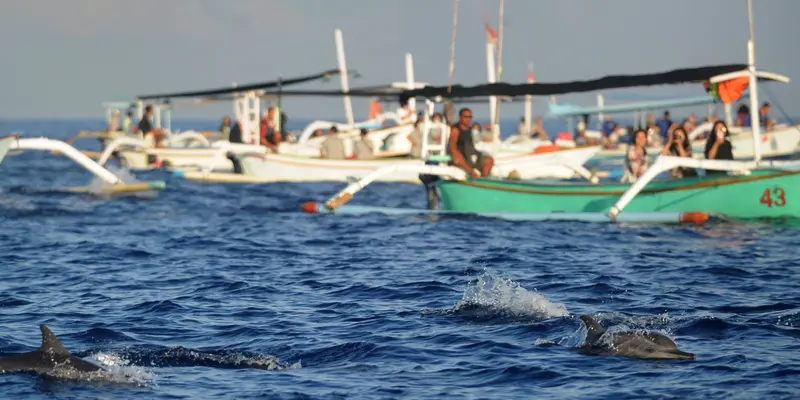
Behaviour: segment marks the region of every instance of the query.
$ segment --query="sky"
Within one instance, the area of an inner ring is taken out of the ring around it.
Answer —
[[[103,118],[102,101],[128,101],[136,95],[220,87],[317,73],[337,66],[333,30],[342,28],[348,68],[357,70],[363,77],[351,81],[351,87],[376,85],[405,80],[404,53],[413,54],[416,80],[434,85],[447,85],[448,78],[454,2],[450,0],[135,0],[7,0],[0,2],[0,52],[3,72],[0,76],[0,118]],[[745,0],[505,0],[503,35],[502,82],[524,83],[529,62],[533,62],[536,81],[553,82],[596,78],[611,74],[656,72],[687,67],[746,62],[747,12]],[[771,98],[761,89],[759,99],[780,103],[790,116],[799,114],[800,52],[796,52],[800,29],[795,19],[800,13],[799,0],[753,0],[757,67],[792,77],[791,84],[770,83]],[[453,82],[468,85],[486,83],[485,20],[498,30],[500,0],[459,0]],[[336,98],[304,98],[286,99],[283,106],[289,117],[344,120],[343,100]],[[652,97],[692,96],[704,93],[701,85],[674,85],[620,90],[604,93],[609,104],[617,96],[644,95]],[[173,117],[216,119],[233,112],[230,102],[175,111]],[[590,106],[595,102],[594,93],[564,96],[558,100]],[[521,102],[502,106],[501,117],[518,119],[524,110]],[[294,87],[298,89],[339,89],[338,78],[327,82]],[[367,100],[353,99],[356,120],[367,118]],[[534,100],[534,115],[544,114],[547,99]],[[474,105],[475,117],[487,118],[488,105]]]

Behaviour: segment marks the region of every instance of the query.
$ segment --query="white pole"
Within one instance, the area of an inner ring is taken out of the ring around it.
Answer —
[[[405,63],[407,84],[407,89],[412,90],[415,88],[416,84],[414,77],[414,73],[413,58],[411,53],[406,53],[405,59]],[[416,101],[414,98],[410,98],[408,102],[408,106],[410,111],[416,115]]]
[[[486,45],[486,55],[487,69],[488,83],[496,83],[496,75],[494,53],[494,45],[489,38]],[[490,96],[490,125],[494,133],[494,127],[496,122],[497,100],[497,96]],[[499,138],[495,136],[493,142],[497,142]]]
[[[341,29],[335,29],[335,41],[340,74],[342,92],[349,93],[349,86],[344,47]],[[354,119],[351,100],[349,95],[344,95],[344,102],[347,124],[352,125],[354,124]]]
[[[531,123],[532,111],[532,106],[533,96],[529,95],[525,96],[524,121],[524,125],[525,133],[528,134],[532,131]],[[528,78],[527,83],[534,83],[533,76],[533,63],[529,61],[528,70]]]
[[[754,155],[754,161],[758,162],[761,158],[760,143],[760,113],[758,108],[757,85],[757,81],[755,63],[754,38],[753,19],[751,5],[751,0],[747,0],[749,29],[750,32],[747,49],[748,53],[748,67],[750,74],[749,80],[750,104],[751,124],[752,128]]]
[[[604,106],[604,99],[602,95],[598,93],[597,96],[597,104],[598,108],[602,109]],[[602,130],[602,126],[604,121],[604,116],[602,112],[598,112],[598,122]]]
[[[503,29],[503,20],[504,0],[500,0],[499,19],[498,39],[497,58],[496,82],[501,82],[502,66],[502,57]],[[497,144],[500,140],[499,120],[500,116],[500,102],[496,100],[495,107],[496,108],[494,121],[492,126],[493,134],[493,142]]]

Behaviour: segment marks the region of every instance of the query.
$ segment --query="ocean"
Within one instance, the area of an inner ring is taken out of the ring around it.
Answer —
[[[323,201],[344,187],[345,183],[209,184],[185,181],[158,170],[136,173],[135,180],[166,180],[166,189],[151,197],[101,198],[43,189],[91,184],[93,176],[69,160],[43,151],[8,156],[0,167],[4,177],[0,192],[0,252],[5,270],[0,285],[0,357],[33,350],[41,344],[40,324],[48,325],[71,353],[107,367],[101,379],[75,380],[10,373],[0,377],[0,398],[131,399],[346,399],[623,399],[656,398],[795,399],[800,397],[800,256],[797,221],[715,222],[700,226],[599,224],[571,222],[515,222],[467,216],[308,215],[299,210],[306,201]],[[587,335],[578,316],[594,315],[606,327],[655,330],[673,338],[679,349],[696,354],[696,361],[661,362],[582,354],[577,348]],[[366,188],[350,204],[425,208],[424,190],[420,185],[376,183]],[[102,128],[102,120],[20,121],[0,121],[0,132],[67,139],[79,130]],[[215,130],[218,121],[173,121],[174,126]],[[97,144],[88,139],[75,145],[96,150]],[[513,130],[517,121],[507,121],[504,131]]]

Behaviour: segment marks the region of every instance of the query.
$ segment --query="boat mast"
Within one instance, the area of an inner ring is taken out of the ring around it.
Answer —
[[[349,93],[349,85],[344,48],[342,36],[342,31],[339,29],[335,29],[335,40],[337,56],[339,67],[342,92],[345,93]],[[354,119],[351,99],[349,95],[343,95],[347,125],[354,125]]]
[[[754,161],[759,162],[761,158],[760,141],[760,112],[758,107],[757,86],[757,80],[755,64],[754,37],[754,29],[751,0],[747,0],[749,29],[749,38],[747,47],[748,57],[749,83],[751,125],[752,129],[754,152]]]
[[[528,95],[525,96],[524,123],[525,134],[530,134],[531,130],[532,104],[533,98],[534,96]],[[527,83],[534,83],[533,64],[532,62],[529,62],[528,67],[528,76]]]
[[[498,42],[497,55],[496,83],[501,81],[502,67],[502,56],[503,30],[504,0],[500,0],[499,17]],[[495,112],[495,119],[492,126],[493,132],[493,142],[497,144],[500,140],[500,130],[499,126],[500,114],[500,101],[496,101],[495,104],[496,109]]]

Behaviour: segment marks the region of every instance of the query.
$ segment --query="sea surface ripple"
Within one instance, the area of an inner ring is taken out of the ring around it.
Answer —
[[[529,398],[797,398],[800,394],[800,255],[797,223],[717,222],[705,226],[633,225],[515,222],[462,216],[306,215],[299,210],[303,201],[324,201],[344,184],[213,185],[182,181],[161,170],[135,174],[139,180],[165,179],[168,187],[155,197],[113,199],[33,190],[90,183],[91,175],[62,157],[37,151],[9,157],[0,167],[4,177],[0,199],[0,248],[4,269],[0,293],[0,356],[33,350],[40,344],[39,324],[47,324],[72,353],[106,365],[117,378],[110,382],[63,381],[18,374],[2,375],[0,389],[3,398],[357,398],[362,399]],[[580,314],[595,315],[604,324],[657,330],[673,338],[680,349],[697,354],[696,361],[657,362],[581,354],[574,348],[585,340]],[[374,184],[355,197],[353,204],[424,208],[424,190],[418,185]],[[47,130],[55,125],[29,123],[25,131]]]

